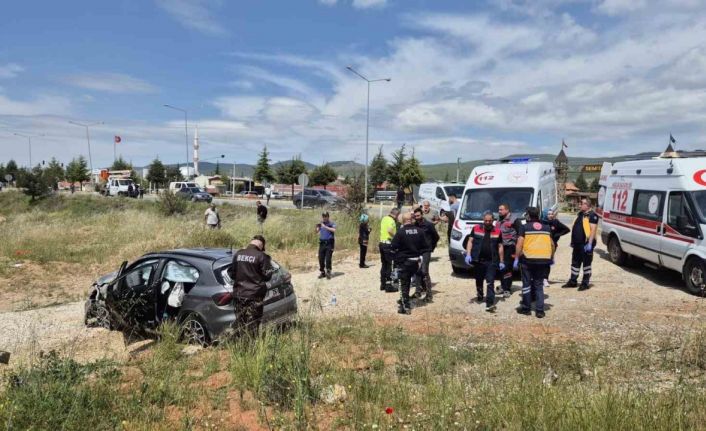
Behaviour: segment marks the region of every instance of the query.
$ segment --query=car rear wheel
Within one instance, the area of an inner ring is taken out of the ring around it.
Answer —
[[[703,296],[706,294],[706,262],[696,257],[692,257],[687,262],[684,268],[684,278],[686,285],[688,291],[693,294]]]
[[[616,236],[613,236],[609,241],[608,247],[609,255],[611,262],[619,266],[624,266],[627,260],[627,254],[623,251],[621,247],[620,242]]]
[[[181,340],[186,343],[189,344],[199,345],[204,347],[210,344],[211,340],[210,336],[206,327],[202,320],[198,316],[191,314],[182,322],[181,329]]]

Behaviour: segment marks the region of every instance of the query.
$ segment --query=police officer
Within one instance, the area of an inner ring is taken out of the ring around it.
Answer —
[[[544,308],[544,302],[543,281],[551,263],[554,250],[554,244],[552,240],[550,226],[540,222],[539,211],[536,207],[528,207],[527,212],[527,222],[520,229],[516,247],[517,253],[513,265],[516,270],[520,266],[523,284],[521,304],[517,310],[518,314],[531,315],[532,296],[536,297],[535,308],[535,314],[537,318],[545,317]]]
[[[424,217],[424,210],[421,208],[416,208],[413,213],[415,225],[421,229],[424,234],[427,243],[427,247],[423,251],[422,256],[422,260],[419,273],[417,277],[418,284],[424,287],[426,294],[424,298],[424,302],[432,302],[432,283],[429,270],[430,262],[433,252],[437,245],[440,238],[435,226],[432,222]],[[421,292],[417,291],[414,297],[420,298]]]
[[[578,290],[583,291],[589,289],[592,270],[593,250],[596,244],[596,234],[598,221],[598,217],[591,209],[591,204],[589,200],[585,198],[581,200],[580,210],[573,225],[571,233],[572,260],[571,265],[571,276],[568,282],[561,287],[566,288],[574,288],[578,286],[578,275],[583,265],[583,276],[581,284]]]
[[[392,285],[391,276],[393,258],[392,254],[391,242],[397,231],[397,219],[401,211],[396,208],[392,208],[389,214],[385,216],[381,219],[380,226],[379,249],[381,261],[380,282],[380,290],[388,292],[395,292],[398,290]]]
[[[330,220],[329,212],[324,212],[322,215],[322,221],[316,225],[316,231],[319,235],[319,251],[318,256],[320,273],[319,278],[324,278],[331,279],[332,265],[332,256],[335,245],[335,240],[336,224]]]
[[[513,271],[509,264],[514,259],[516,252],[516,245],[519,231],[522,226],[521,221],[512,214],[510,207],[506,202],[499,206],[498,211],[499,217],[497,225],[501,233],[504,257],[504,262],[509,262],[505,269],[500,271],[501,285],[502,294],[506,298],[510,296],[512,292],[512,281]]]
[[[472,231],[472,238],[468,242],[465,259],[465,263],[474,267],[477,296],[477,301],[481,303],[484,299],[483,290],[483,281],[485,280],[487,287],[487,292],[485,297],[487,313],[496,311],[494,284],[497,268],[502,272],[505,268],[503,247],[500,230],[494,226],[494,215],[490,212],[485,212],[482,225],[475,225]]]
[[[234,254],[232,263],[228,271],[229,276],[233,282],[233,293],[235,304],[236,319],[234,324],[236,333],[247,333],[252,336],[256,335],[263,313],[263,303],[267,290],[267,283],[271,278],[274,271],[271,264],[270,256],[265,253],[265,238],[260,235],[255,235],[247,247],[238,251]]]
[[[401,292],[401,298],[399,305],[398,313],[403,314],[411,314],[411,309],[409,292],[411,283],[411,279],[419,270],[423,251],[429,247],[423,231],[414,224],[411,213],[405,213],[402,217],[403,226],[398,230],[392,240],[391,246],[394,251],[394,256],[395,264],[400,270]]]

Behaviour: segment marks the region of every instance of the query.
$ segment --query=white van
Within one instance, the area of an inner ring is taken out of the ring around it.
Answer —
[[[557,197],[556,178],[553,164],[548,162],[532,162],[527,159],[507,160],[499,164],[476,166],[467,181],[454,222],[449,247],[449,255],[453,271],[458,274],[470,268],[465,264],[463,253],[469,240],[473,226],[482,223],[483,214],[487,211],[492,211],[497,219],[498,208],[500,204],[508,204],[514,216],[522,218],[528,206],[536,206],[541,210],[546,209],[557,210]]]
[[[454,194],[460,199],[463,194],[464,188],[464,184],[452,183],[424,183],[419,186],[418,200],[420,204],[424,201],[428,200],[432,209],[436,210],[441,216],[445,212],[449,211],[449,204],[448,199],[449,195]]]
[[[182,189],[201,188],[197,183],[193,182],[170,182],[169,187],[169,191],[173,193],[175,193]]]
[[[133,180],[126,178],[118,177],[120,178],[114,178],[110,177],[106,185],[106,196],[128,196],[129,186],[133,185],[133,191],[135,186]]]
[[[703,237],[706,232],[706,156],[702,152],[699,157],[667,158],[610,163],[604,163],[601,174],[597,213],[602,216],[600,228],[602,242],[607,245],[611,262],[620,265],[624,264],[629,256],[634,256],[658,266],[678,271],[682,274],[688,290],[695,294],[704,294],[706,275],[706,242]]]

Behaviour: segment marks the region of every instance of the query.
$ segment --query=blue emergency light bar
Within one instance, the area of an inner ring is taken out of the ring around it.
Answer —
[[[524,158],[519,158],[505,159],[501,160],[505,163],[516,164],[528,163],[533,159],[529,157],[522,157]]]

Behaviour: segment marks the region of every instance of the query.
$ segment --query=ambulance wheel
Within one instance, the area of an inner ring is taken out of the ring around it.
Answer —
[[[627,254],[623,251],[621,247],[620,242],[616,236],[613,236],[609,241],[608,247],[609,255],[611,262],[619,266],[625,266],[627,259]]]
[[[702,296],[706,293],[706,262],[696,257],[692,257],[687,262],[684,268],[684,279],[686,283],[687,290],[692,294]]]

